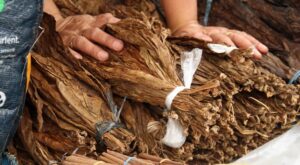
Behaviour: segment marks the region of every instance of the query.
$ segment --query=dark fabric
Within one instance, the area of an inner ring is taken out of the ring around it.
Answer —
[[[27,55],[34,42],[37,35],[39,23],[42,16],[42,0],[4,0],[4,6],[3,11],[0,11],[0,159],[9,141],[13,136],[16,131],[22,111],[25,98],[26,67]]]

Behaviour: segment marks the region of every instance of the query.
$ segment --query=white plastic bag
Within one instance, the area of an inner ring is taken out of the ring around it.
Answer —
[[[166,98],[165,103],[168,111],[169,109],[170,111],[173,100],[176,96],[177,94],[186,89],[190,89],[192,82],[194,74],[196,71],[201,60],[202,54],[202,49],[196,48],[189,52],[183,52],[181,56],[181,68],[183,72],[183,76],[184,86],[179,86],[177,87],[171,92],[169,94]],[[173,118],[169,117],[168,120],[166,134],[162,140],[162,143],[170,147],[175,148],[179,148],[185,143],[186,137],[184,130],[177,118]]]
[[[209,44],[207,45],[209,49],[215,53],[222,54],[220,53],[230,54],[230,52],[238,48],[234,46],[228,46],[220,44]]]
[[[260,147],[252,151],[248,154],[231,164],[234,165],[241,165],[239,164],[248,165],[299,165],[300,163],[300,125],[297,124],[292,128],[288,131],[282,135],[272,140]]]

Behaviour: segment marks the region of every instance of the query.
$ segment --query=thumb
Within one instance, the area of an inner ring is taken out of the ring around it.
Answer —
[[[211,37],[201,32],[198,32],[194,34],[193,33],[192,37],[195,38],[206,41],[207,42],[212,42],[213,41]]]

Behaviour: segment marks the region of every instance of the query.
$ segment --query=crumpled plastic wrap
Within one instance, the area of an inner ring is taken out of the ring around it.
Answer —
[[[190,89],[191,87],[192,81],[195,73],[201,60],[202,54],[202,49],[201,49],[196,48],[189,52],[183,52],[181,56],[181,64],[183,75],[184,86],[179,86],[174,89],[167,97],[165,103],[168,110],[172,108],[171,107],[173,100],[176,96],[177,94],[186,89]],[[185,143],[186,137],[185,133],[183,128],[178,120],[178,116],[176,120],[171,117],[169,117],[167,125],[167,129],[166,134],[162,140],[163,143],[168,146],[174,148],[179,148]]]
[[[300,164],[300,154],[299,150],[300,146],[300,125],[298,124],[292,128],[288,131],[282,135],[272,140],[260,147],[254,150],[245,156],[233,163],[233,165],[238,164],[260,165],[266,165],[270,164],[275,165],[296,165]]]

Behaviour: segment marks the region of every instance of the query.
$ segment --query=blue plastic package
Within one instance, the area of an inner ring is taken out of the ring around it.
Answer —
[[[27,56],[36,38],[40,21],[42,16],[43,4],[43,0],[0,0],[0,165],[2,156],[8,143],[11,139],[16,131],[22,111],[25,100],[26,72],[27,62]]]

